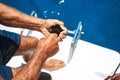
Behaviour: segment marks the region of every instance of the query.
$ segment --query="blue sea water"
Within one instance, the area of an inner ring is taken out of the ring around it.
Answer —
[[[81,39],[97,45],[98,45],[120,52],[120,0],[0,0],[0,2],[2,2],[15,8],[27,14],[29,14],[34,10],[37,12],[38,16],[38,17],[47,19],[49,18],[58,19],[64,22],[66,27],[70,30],[74,30],[76,29],[79,22],[80,20],[83,24],[83,30],[85,34],[81,36]],[[68,36],[72,36],[74,35],[70,35]]]

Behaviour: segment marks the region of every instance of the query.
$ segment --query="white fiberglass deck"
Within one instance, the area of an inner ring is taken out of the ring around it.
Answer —
[[[70,64],[68,64],[66,63],[68,58],[69,53],[70,45],[72,38],[72,37],[67,36],[67,38],[63,40],[64,41],[59,43],[60,47],[60,51],[54,56],[50,58],[59,59],[65,61],[66,65],[67,66],[61,69],[50,72],[45,70],[41,70],[50,73],[53,79],[54,80],[104,80],[104,78],[114,71],[118,65],[120,61],[120,54],[118,52],[99,46],[95,45],[91,43],[86,42],[81,40],[79,40],[75,51],[72,60]],[[18,67],[21,66],[22,63],[25,63],[21,56],[16,56],[18,57],[13,57],[9,63],[7,65],[14,67]],[[32,36],[35,36],[39,38],[43,36],[42,35],[36,32],[34,32],[33,31]],[[13,28],[13,31],[18,32],[20,32],[20,30],[17,31],[17,28],[15,31]],[[120,67],[117,72],[119,72],[120,74]]]
[[[117,66],[120,61],[120,54],[114,51],[98,46],[81,40],[79,40],[78,44],[72,59],[71,63],[69,64],[66,63],[66,67],[63,68],[55,71],[50,72],[48,71],[45,72],[49,72],[52,76],[53,80],[102,80],[108,75],[115,70]],[[67,60],[69,53],[70,43],[72,39],[71,37],[67,37],[63,42],[59,43],[60,45],[60,50],[55,56],[51,57],[51,58],[63,60],[63,61],[67,62]],[[15,57],[7,64],[14,67],[20,66],[22,64],[20,63],[25,63],[21,56],[17,57]],[[120,68],[119,70],[116,72],[120,72]],[[45,71],[44,69],[43,71]]]

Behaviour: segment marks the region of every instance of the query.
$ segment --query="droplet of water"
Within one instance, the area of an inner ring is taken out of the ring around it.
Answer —
[[[59,11],[57,14],[58,15],[60,15]]]
[[[66,1],[62,0],[57,4],[61,4],[65,2]]]

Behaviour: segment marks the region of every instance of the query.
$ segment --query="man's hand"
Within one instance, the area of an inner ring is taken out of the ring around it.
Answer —
[[[63,22],[56,19],[45,19],[47,20],[39,18],[38,18],[31,16],[30,16],[19,11],[14,8],[11,7],[3,4],[1,2],[0,5],[0,24],[2,24],[10,27],[23,28],[34,30],[36,30],[42,32],[45,36],[51,33],[50,32],[51,27],[56,25],[60,26],[60,27],[62,30],[59,35],[60,38],[63,39],[66,37],[67,32],[67,28],[65,27]]]
[[[41,49],[46,53],[47,57],[50,57],[57,53],[59,51],[58,40],[59,42],[58,37],[58,35],[56,34],[50,34],[48,35],[43,38],[42,37],[38,43],[37,48],[37,49]]]
[[[42,32],[44,35],[48,35],[50,32],[51,27],[55,25],[59,25],[59,26],[62,30],[59,35],[60,38],[63,39],[66,37],[67,32],[68,32],[66,27],[65,27],[63,22],[55,19],[48,19],[46,20],[45,21],[44,28],[42,28]],[[46,29],[47,29],[47,30],[46,31]]]

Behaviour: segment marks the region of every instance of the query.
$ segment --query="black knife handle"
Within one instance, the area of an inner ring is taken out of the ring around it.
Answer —
[[[56,33],[59,37],[60,32],[63,31],[60,27],[59,25],[53,25],[50,30],[50,33]]]

